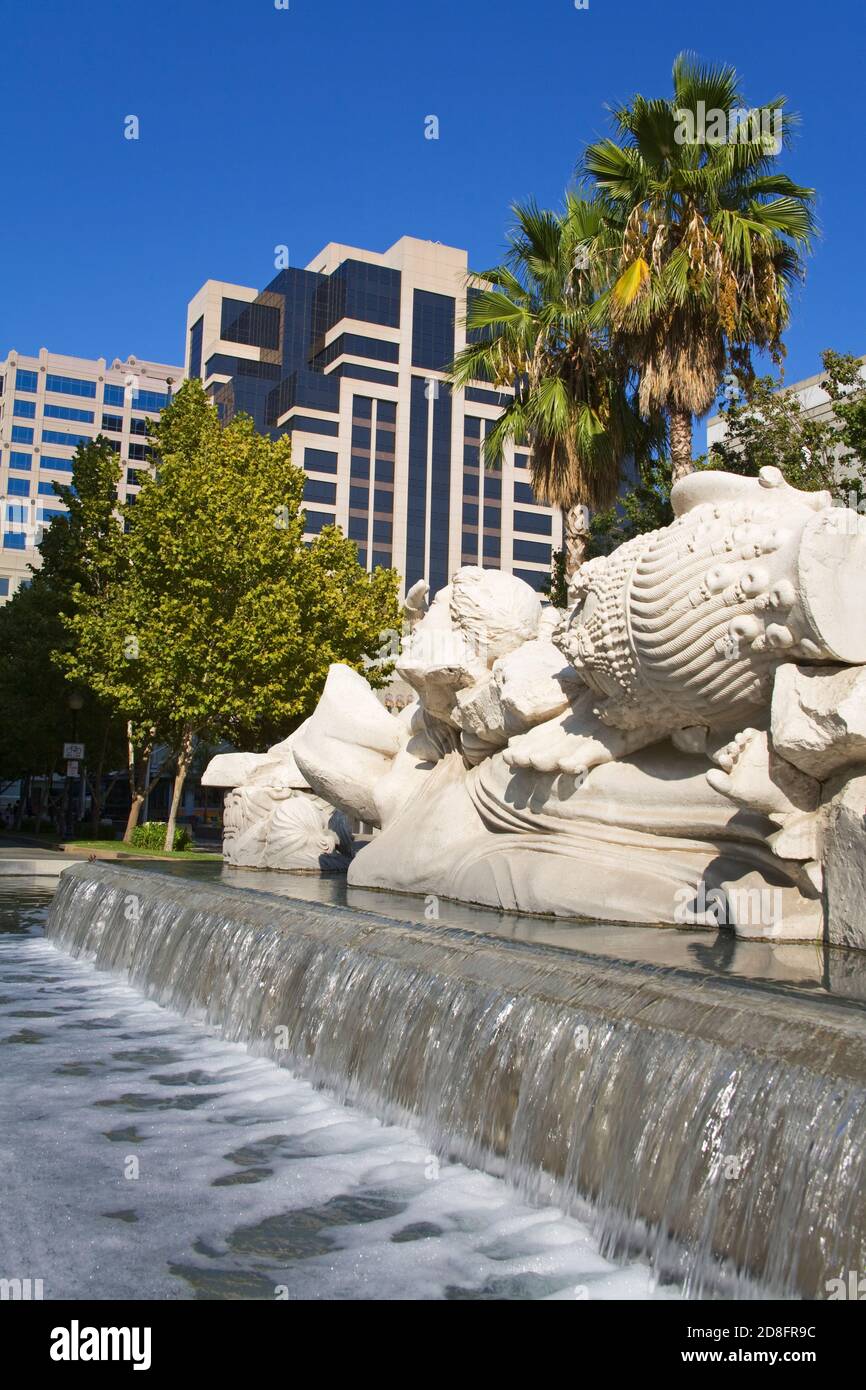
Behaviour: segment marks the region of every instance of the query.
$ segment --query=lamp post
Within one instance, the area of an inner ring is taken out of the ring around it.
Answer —
[[[79,690],[73,689],[69,694],[67,703],[72,713],[72,743],[77,742],[78,724],[78,715],[84,704],[84,698]],[[74,803],[69,794],[69,785],[70,779],[67,774],[66,781],[66,834],[74,835],[75,821],[75,810]],[[79,768],[79,773],[83,778],[83,770]]]

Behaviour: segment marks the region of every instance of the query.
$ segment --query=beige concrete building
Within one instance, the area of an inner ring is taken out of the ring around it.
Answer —
[[[131,356],[125,360],[88,359],[51,353],[43,347],[35,357],[11,351],[0,365],[0,504],[3,510],[0,550],[0,602],[5,602],[29,575],[29,566],[40,562],[36,548],[43,527],[65,509],[53,490],[53,483],[71,482],[71,461],[78,443],[104,435],[120,458],[123,469],[118,498],[124,502],[137,493],[137,473],[149,466],[145,422],[157,417],[184,377],[182,367],[145,361]]]
[[[188,305],[186,375],[199,376],[226,419],[240,409],[250,414],[260,430],[275,435],[291,432],[295,459],[306,472],[305,502],[308,536],[335,522],[357,544],[362,564],[396,567],[407,587],[423,576],[436,591],[462,563],[514,571],[538,589],[548,583],[552,551],[562,546],[561,517],[536,502],[529,484],[527,449],[509,449],[497,471],[483,467],[482,448],[485,432],[501,411],[505,397],[484,384],[453,392],[446,381],[446,367],[466,342],[467,251],[405,236],[383,253],[330,243],[304,268],[282,268],[264,290],[208,279]]]

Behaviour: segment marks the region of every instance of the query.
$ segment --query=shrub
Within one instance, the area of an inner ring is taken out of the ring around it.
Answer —
[[[162,852],[164,845],[167,825],[163,822],[147,822],[142,825],[136,826],[132,832],[131,844],[135,847]],[[192,844],[192,838],[189,831],[186,827],[179,827],[175,830],[173,847],[174,851],[187,849]]]

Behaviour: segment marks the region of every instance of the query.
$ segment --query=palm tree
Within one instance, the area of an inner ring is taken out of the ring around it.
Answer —
[[[506,441],[531,445],[530,469],[533,492],[539,501],[563,511],[567,577],[571,577],[585,556],[588,510],[609,506],[617,493],[625,457],[645,451],[653,432],[638,416],[629,387],[629,369],[623,355],[611,349],[598,294],[598,269],[606,263],[603,243],[606,231],[600,208],[569,193],[563,212],[539,209],[534,203],[514,206],[515,222],[504,263],[472,277],[466,321],[468,342],[452,364],[451,379],[458,388],[482,381],[514,392],[485,438],[485,459],[489,466],[500,460]]]
[[[613,114],[619,141],[604,139],[587,148],[582,167],[606,209],[607,228],[617,243],[617,261],[606,299],[615,341],[640,373],[639,405],[644,412],[662,408],[668,416],[674,480],[692,470],[692,418],[710,408],[727,367],[747,382],[752,378],[751,350],[764,349],[781,362],[781,335],[789,320],[789,289],[803,274],[802,253],[808,249],[814,226],[811,208],[813,190],[799,186],[776,168],[775,156],[788,141],[795,118],[785,111],[781,96],[757,111],[745,109],[738,76],[732,66],[703,67],[685,53],[673,65],[673,99],[648,100],[640,95]]]

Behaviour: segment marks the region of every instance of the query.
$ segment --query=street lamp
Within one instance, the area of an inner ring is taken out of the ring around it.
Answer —
[[[72,712],[72,743],[77,742],[78,722],[78,715],[84,704],[84,695],[78,690],[73,688],[69,694],[67,702]],[[73,835],[75,826],[75,815],[74,808],[69,795],[69,778],[67,774],[66,783],[66,806],[67,834]],[[82,804],[79,811],[83,811],[84,787],[83,770],[80,768],[81,786],[80,800]]]

